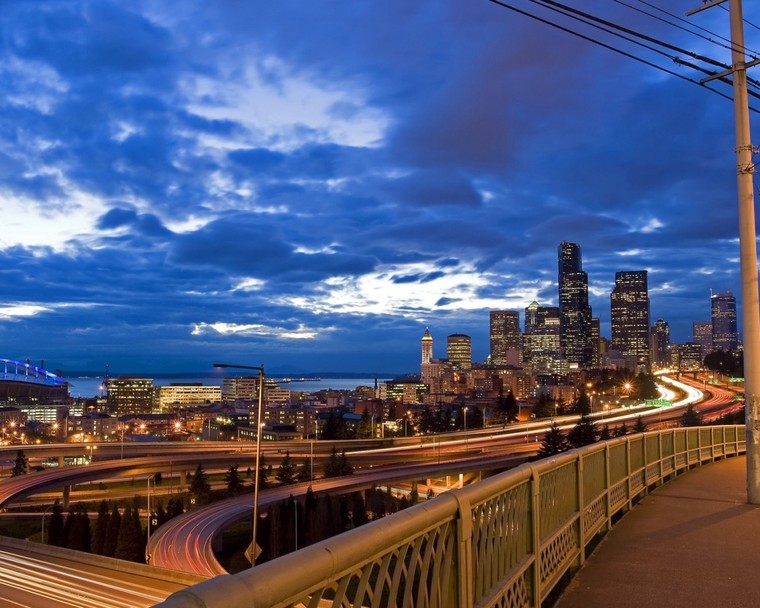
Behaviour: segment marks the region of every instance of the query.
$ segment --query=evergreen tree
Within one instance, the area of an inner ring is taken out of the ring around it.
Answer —
[[[627,426],[624,422],[622,425],[615,430],[615,437],[620,437],[624,436],[628,434],[628,430]]]
[[[26,474],[28,473],[28,459],[23,450],[18,450],[17,453],[13,469],[11,471],[11,476],[14,477]]]
[[[611,439],[612,436],[609,428],[607,424],[606,424],[604,425],[603,425],[602,429],[599,434],[599,440],[601,441],[605,441]]]
[[[74,516],[71,507],[65,519],[63,530],[62,546],[68,548],[69,546],[70,534],[73,520]]]
[[[296,481],[299,482],[304,482],[312,480],[311,475],[311,462],[308,458],[302,462],[301,466],[297,468]]]
[[[360,421],[356,430],[356,439],[363,439],[372,438],[373,434],[373,420],[366,406],[365,406],[362,413]]]
[[[168,516],[162,502],[159,502],[156,511],[156,515],[157,527],[159,527],[168,521]]]
[[[533,413],[536,418],[543,418],[552,417],[554,414],[554,405],[552,399],[546,393],[541,393],[538,398],[537,402],[533,409]]]
[[[47,544],[55,546],[64,546],[64,535],[63,537],[64,524],[63,509],[59,501],[56,499],[52,509],[50,520],[48,527]]]
[[[283,485],[289,485],[295,482],[296,474],[296,467],[291,458],[288,450],[282,460],[275,476],[275,479]]]
[[[71,516],[71,524],[69,529],[68,544],[68,548],[79,551],[90,552],[91,548],[91,530],[89,517],[84,504],[79,503],[72,509]]]
[[[269,482],[268,479],[271,475],[272,471],[272,467],[266,463],[265,455],[261,454],[260,459],[258,475],[259,490],[263,490],[269,486]]]
[[[204,470],[202,464],[199,463],[194,474],[193,474],[189,489],[190,493],[194,495],[198,504],[203,504],[207,502],[210,497],[211,490],[207,475]]]
[[[128,506],[122,514],[120,524],[116,546],[115,557],[118,559],[137,562],[143,562],[143,557],[140,552],[142,531],[137,533],[134,524],[134,516],[133,509]]]
[[[646,431],[646,425],[641,416],[638,416],[634,425],[633,430],[634,433],[642,433]]]
[[[584,389],[583,389],[573,405],[573,411],[580,415],[586,415],[591,413],[591,405],[590,400]]]
[[[338,457],[337,453],[337,449],[334,445],[331,450],[330,454],[328,458],[325,462],[323,472],[324,477],[328,478],[340,476]]]
[[[172,498],[168,501],[167,508],[167,520],[171,519],[177,516],[182,514],[184,511],[184,504],[180,498]]]
[[[551,428],[545,433],[542,445],[537,455],[537,458],[544,458],[555,455],[568,450],[569,446],[567,439],[559,427],[556,423],[552,423]]]
[[[100,555],[103,555],[109,521],[109,512],[108,505],[105,499],[100,502],[98,514],[93,530],[91,548],[93,553]]]
[[[426,435],[438,432],[438,423],[437,418],[427,404],[421,413],[419,423],[419,432],[424,435]]]
[[[693,405],[689,405],[686,411],[682,415],[680,421],[681,426],[686,427],[694,427],[702,425],[702,416],[694,409]]]
[[[228,496],[234,496],[242,493],[244,489],[244,485],[238,472],[238,464],[230,465],[225,475],[226,489]]]
[[[588,414],[582,414],[574,427],[568,432],[568,441],[572,447],[577,448],[597,442],[597,432],[595,424]]]
[[[121,522],[121,515],[116,505],[114,503],[109,519],[107,532],[103,548],[103,555],[109,557],[115,557],[116,549]]]
[[[344,450],[343,450],[338,461],[338,470],[340,476],[352,475],[354,471],[354,467],[349,462],[347,458]]]

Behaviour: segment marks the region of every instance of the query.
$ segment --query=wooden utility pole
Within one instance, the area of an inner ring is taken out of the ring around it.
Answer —
[[[748,66],[757,65],[757,60],[747,64],[745,55],[743,21],[741,0],[729,0],[732,58],[732,67],[728,71],[705,78],[703,82],[731,74],[733,82],[739,218],[742,317],[744,355],[745,410],[747,461],[747,499],[749,504],[760,504],[760,413],[758,409],[758,386],[760,382],[760,305],[758,297],[758,272],[753,183],[754,165],[752,158],[754,152],[750,136],[749,113],[746,72]],[[712,0],[691,11],[687,15],[721,4],[727,0]]]

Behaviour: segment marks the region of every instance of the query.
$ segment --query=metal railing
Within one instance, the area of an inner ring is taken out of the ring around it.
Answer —
[[[423,503],[235,575],[217,577],[175,593],[158,606],[165,608],[240,607],[419,607],[515,607],[540,606],[564,575],[582,564],[593,540],[611,527],[615,516],[631,508],[648,491],[691,467],[745,452],[745,429],[741,425],[676,429],[625,436],[523,465],[461,489],[451,491]]]

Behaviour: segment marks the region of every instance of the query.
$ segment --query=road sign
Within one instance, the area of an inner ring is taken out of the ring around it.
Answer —
[[[252,554],[252,547],[254,546],[253,541],[245,551],[245,556],[248,560],[248,561],[253,563]],[[257,543],[255,546],[255,558],[258,558],[262,552],[261,548]]]

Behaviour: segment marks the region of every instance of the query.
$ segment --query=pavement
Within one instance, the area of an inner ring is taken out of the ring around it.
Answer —
[[[746,458],[742,456],[719,461],[688,471],[653,491],[621,519],[603,539],[575,576],[556,604],[554,608],[616,608],[639,607],[695,608],[710,607],[731,608],[760,607],[760,506],[746,504]]]

